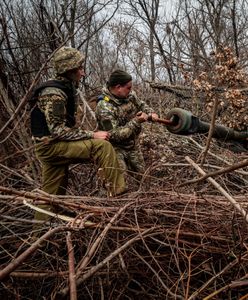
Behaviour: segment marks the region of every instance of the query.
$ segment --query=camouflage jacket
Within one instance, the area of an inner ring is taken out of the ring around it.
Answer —
[[[110,142],[115,146],[124,149],[131,149],[135,147],[137,138],[141,131],[141,124],[134,119],[138,111],[142,111],[148,114],[154,111],[143,101],[139,99],[134,91],[131,92],[127,99],[118,99],[113,96],[105,86],[102,91],[102,95],[98,96],[98,102],[96,108],[96,116],[98,124],[99,130],[105,130],[111,132]]]
[[[51,137],[55,138],[59,140],[66,140],[68,141],[73,140],[77,140],[93,138],[93,132],[84,130],[81,128],[71,127],[73,128],[68,127],[66,118],[67,108],[67,97],[66,93],[62,90],[58,88],[54,87],[46,87],[41,91],[39,95],[37,104],[40,110],[44,113],[47,125],[50,132]],[[55,80],[63,80],[64,84],[75,90],[74,96],[75,98],[75,114],[76,114],[78,103],[77,99],[76,90],[72,83],[68,80],[62,77],[56,77]]]

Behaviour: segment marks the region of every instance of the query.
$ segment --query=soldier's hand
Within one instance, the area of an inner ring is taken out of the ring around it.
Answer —
[[[148,119],[148,115],[145,113],[141,111],[137,113],[135,117],[135,120],[139,122],[140,123],[146,122]]]
[[[109,140],[110,135],[109,132],[105,131],[96,131],[98,132],[94,132],[93,137],[95,139]]]
[[[155,122],[159,119],[159,117],[156,113],[152,113],[148,115],[148,120]]]

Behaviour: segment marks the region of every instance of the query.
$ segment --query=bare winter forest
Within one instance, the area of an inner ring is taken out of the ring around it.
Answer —
[[[173,0],[144,0],[0,0],[0,17],[0,300],[63,299],[123,300],[128,299],[217,299],[248,299],[248,206],[248,35],[248,0]],[[77,121],[85,128],[96,131],[94,111],[96,97],[113,69],[120,68],[132,73],[134,86],[138,95],[157,111],[161,118],[166,118],[170,110],[177,107],[190,111],[210,125],[208,133],[184,135],[170,133],[165,125],[146,122],[140,140],[146,163],[146,171],[141,181],[135,181],[132,174],[128,174],[129,193],[115,198],[99,197],[94,193],[100,184],[93,165],[72,165],[70,169],[70,183],[66,196],[53,196],[42,192],[40,163],[35,156],[29,125],[30,121],[28,100],[34,86],[52,76],[51,60],[56,49],[63,45],[74,47],[84,52],[86,76],[80,86],[80,117]],[[40,240],[33,240],[34,225],[39,223],[32,218],[38,204],[50,203],[63,209],[63,215],[55,215],[40,228]],[[217,123],[244,134],[243,142],[215,138],[213,132]]]

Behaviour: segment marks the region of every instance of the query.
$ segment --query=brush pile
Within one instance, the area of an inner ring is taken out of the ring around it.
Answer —
[[[1,282],[0,293],[2,299],[246,299],[248,291],[248,258],[247,221],[228,199],[206,180],[193,184],[185,184],[188,180],[198,177],[197,172],[185,158],[187,155],[196,161],[202,150],[201,145],[204,141],[202,137],[191,138],[172,136],[162,128],[150,124],[142,136],[142,145],[148,168],[141,182],[135,182],[131,175],[128,179],[130,190],[127,194],[117,198],[97,197],[91,192],[99,187],[91,166],[76,165],[70,170],[70,189],[67,196],[55,197],[42,192],[34,181],[22,172],[9,168],[2,171],[4,175],[0,189],[1,226],[0,231],[1,238],[0,275]],[[247,191],[248,169],[245,168],[222,174],[215,178],[218,182],[245,211],[247,210]],[[215,171],[246,158],[245,154],[236,154],[213,143],[202,168],[207,172]],[[44,224],[34,221],[33,217],[35,206],[49,203],[57,207],[60,215],[54,215]],[[15,180],[14,188],[10,186],[10,180]]]

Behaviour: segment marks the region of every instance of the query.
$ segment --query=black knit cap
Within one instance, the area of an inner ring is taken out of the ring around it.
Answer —
[[[116,70],[112,72],[107,82],[107,87],[113,87],[119,84],[121,85],[125,85],[127,83],[132,80],[132,76],[126,72],[122,70]]]

